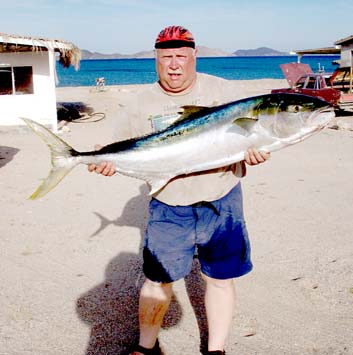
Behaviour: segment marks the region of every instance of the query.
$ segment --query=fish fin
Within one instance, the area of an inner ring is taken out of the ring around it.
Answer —
[[[50,172],[47,178],[43,180],[43,181],[38,187],[31,195],[29,199],[33,200],[42,197],[50,191],[74,168],[74,166],[70,166],[68,167],[53,167]]]
[[[238,126],[247,131],[251,131],[251,130],[258,120],[258,119],[246,117],[241,117],[241,118],[234,119],[233,124],[239,125]]]
[[[174,123],[182,121],[186,119],[192,118],[196,118],[200,116],[200,115],[204,115],[208,113],[209,111],[211,112],[213,108],[211,107],[203,106],[189,105],[181,106],[181,108],[184,110],[180,112],[181,114],[180,116]]]
[[[171,177],[169,179],[169,177],[164,179],[154,180],[152,179],[148,181],[148,185],[149,184],[151,189],[149,194],[151,195],[162,189],[166,184],[170,181]]]
[[[24,118],[21,118],[37,135],[43,139],[50,149],[52,168],[48,176],[39,186],[36,190],[28,199],[36,199],[45,195],[57,185],[78,163],[78,159],[71,159],[79,154],[68,144],[59,137],[42,125],[32,120]]]

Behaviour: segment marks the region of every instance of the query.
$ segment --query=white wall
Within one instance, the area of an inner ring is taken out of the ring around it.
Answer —
[[[352,58],[353,44],[348,44],[350,45],[345,45],[341,47],[341,57],[340,66],[343,67],[350,67],[352,64]]]
[[[36,52],[4,53],[0,53],[0,64],[9,64],[13,66],[33,66],[33,94],[19,95],[0,95],[0,125],[18,125],[24,123],[17,117],[24,117],[29,118],[46,125],[50,125],[55,130],[57,125],[56,98],[54,72],[55,68],[54,53],[46,51],[40,51]]]

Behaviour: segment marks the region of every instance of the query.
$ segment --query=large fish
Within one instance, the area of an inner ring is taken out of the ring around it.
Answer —
[[[49,175],[29,198],[34,199],[43,196],[53,188],[78,164],[98,164],[103,161],[113,161],[119,173],[144,180],[150,184],[152,193],[158,191],[172,179],[177,176],[226,166],[244,159],[244,153],[251,147],[270,152],[277,150],[302,141],[325,127],[334,116],[334,110],[324,101],[307,95],[283,94],[271,94],[247,98],[226,104],[214,107],[184,106],[182,113],[177,121],[164,130],[141,137],[110,144],[98,151],[78,152],[60,138],[41,125],[29,119],[23,119],[50,147],[52,158],[52,169]]]

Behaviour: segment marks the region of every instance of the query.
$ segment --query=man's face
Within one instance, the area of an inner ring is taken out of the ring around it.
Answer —
[[[192,87],[196,79],[196,50],[189,47],[181,47],[183,48],[159,49],[156,50],[156,68],[160,83],[165,91],[175,93],[180,93]]]

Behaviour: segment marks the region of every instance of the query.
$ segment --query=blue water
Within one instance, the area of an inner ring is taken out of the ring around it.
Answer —
[[[112,59],[107,60],[82,60],[79,71],[75,71],[73,67],[65,69],[58,64],[57,69],[59,80],[58,86],[94,86],[97,77],[104,77],[107,85],[145,84],[154,82],[156,79],[154,59]],[[279,65],[283,63],[296,62],[297,56],[279,56],[277,57],[227,57],[205,58],[198,58],[197,63],[197,71],[226,78],[232,80],[247,80],[267,78],[278,79],[283,79],[284,77]],[[303,56],[302,62],[310,65],[315,72],[319,67],[324,68],[326,72],[331,72],[338,67],[331,62],[340,58],[337,56]]]

